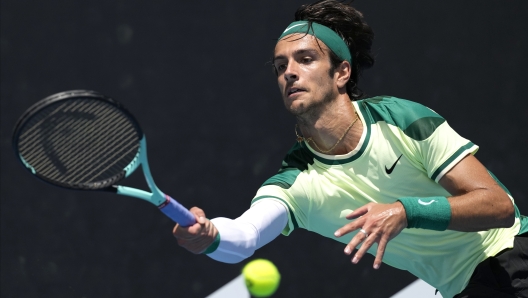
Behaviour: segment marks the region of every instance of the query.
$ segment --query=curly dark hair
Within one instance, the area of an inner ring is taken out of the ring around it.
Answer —
[[[340,1],[332,0],[323,0],[310,4],[306,4],[299,7],[295,13],[295,21],[308,21],[309,23],[314,22],[330,28],[342,37],[349,49],[352,56],[352,72],[350,80],[346,83],[346,90],[352,101],[362,98],[364,94],[358,87],[358,80],[363,70],[372,67],[375,61],[373,56],[370,51],[374,37],[374,33],[368,24],[364,21],[362,13],[349,5],[350,1],[346,4]],[[337,57],[334,53],[330,51],[330,57],[332,65],[331,76],[343,60]]]

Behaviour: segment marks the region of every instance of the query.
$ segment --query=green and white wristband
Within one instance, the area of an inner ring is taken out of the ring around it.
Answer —
[[[214,241],[202,254],[209,254],[215,251],[218,247],[220,243],[221,238],[220,237],[220,233],[217,233],[217,234]]]
[[[397,199],[403,204],[405,209],[407,218],[407,228],[417,228],[441,231],[446,230],[450,223],[451,217],[451,208],[449,202],[446,197],[429,197],[425,198],[411,197],[405,197]]]

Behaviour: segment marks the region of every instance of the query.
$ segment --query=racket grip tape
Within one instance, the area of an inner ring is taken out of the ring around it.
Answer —
[[[162,205],[158,206],[161,212],[162,212],[174,221],[184,227],[190,226],[196,223],[195,216],[190,211],[168,195],[165,195],[166,201]]]

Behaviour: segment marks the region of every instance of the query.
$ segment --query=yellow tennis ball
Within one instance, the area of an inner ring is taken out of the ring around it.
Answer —
[[[268,297],[274,293],[277,289],[279,285],[280,281],[280,274],[278,270],[274,264],[268,260],[264,259],[255,259],[244,266],[242,273],[245,279],[246,286],[251,294],[256,297]]]

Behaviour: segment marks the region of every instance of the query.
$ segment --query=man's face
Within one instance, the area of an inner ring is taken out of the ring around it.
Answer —
[[[332,68],[327,46],[312,35],[296,34],[292,34],[279,41],[275,47],[273,64],[277,73],[278,85],[286,108],[293,114],[297,116],[314,116],[319,112],[323,110],[326,103],[336,98],[339,93],[337,83],[337,72],[330,76],[330,69]]]

